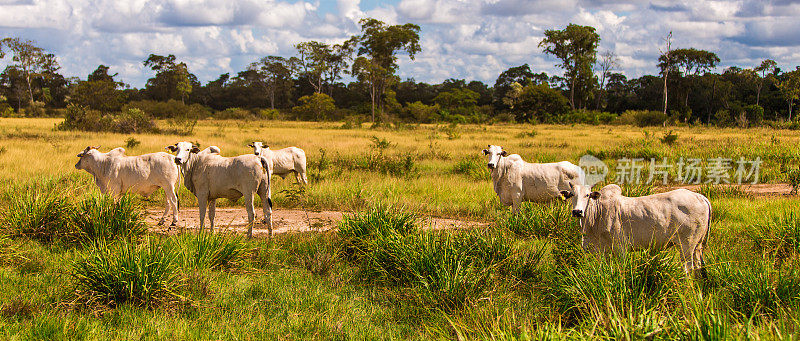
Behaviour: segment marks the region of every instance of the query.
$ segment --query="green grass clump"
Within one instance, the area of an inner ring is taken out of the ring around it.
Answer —
[[[7,205],[2,211],[0,218],[0,226],[5,234],[17,237],[25,237],[45,243],[50,243],[57,240],[75,238],[74,218],[76,213],[70,194],[64,189],[58,188],[47,182],[38,182],[24,185],[14,188],[8,188],[5,194]]]
[[[365,254],[368,250],[370,241],[380,236],[395,234],[404,235],[416,230],[419,217],[414,213],[404,211],[396,207],[379,204],[369,208],[364,211],[350,215],[344,215],[338,226],[339,234],[343,241],[344,249],[345,253],[348,257],[359,258]]]
[[[200,232],[196,234],[184,234],[170,239],[168,242],[178,256],[178,260],[183,268],[189,270],[218,269],[234,267],[241,264],[246,255],[246,244],[244,240],[241,236],[233,234]]]
[[[554,202],[546,204],[540,204],[524,203],[521,207],[520,211],[516,214],[509,212],[499,217],[496,221],[496,227],[508,230],[518,236],[526,238],[545,238],[564,234],[566,231],[571,230],[579,231],[578,220],[571,217],[571,207],[566,202]]]
[[[639,183],[637,184],[624,184],[621,186],[622,190],[622,195],[629,197],[636,197],[647,196],[653,194],[656,187],[653,183],[648,184],[646,183]]]
[[[629,252],[623,257],[608,257],[604,258],[584,257],[576,266],[556,273],[552,287],[554,295],[558,301],[565,316],[598,323],[608,329],[619,329],[625,326],[619,324],[619,318],[630,321],[638,318],[647,319],[649,312],[666,309],[677,300],[676,291],[682,284],[683,271],[667,251],[654,253],[638,252]],[[641,321],[644,327],[649,325],[649,321]]]
[[[710,200],[715,200],[721,198],[751,198],[752,195],[744,191],[741,187],[732,185],[706,184],[702,184],[697,190],[697,192],[705,196]]]
[[[124,242],[105,243],[100,242],[88,247],[74,264],[71,274],[75,281],[80,298],[87,302],[115,306],[127,303],[140,306],[152,307],[177,297],[175,292],[179,285],[179,274],[177,267],[178,255],[160,243],[150,242],[140,245]]]
[[[135,240],[144,235],[148,228],[144,221],[143,209],[132,195],[124,195],[117,199],[107,195],[89,194],[77,206],[74,224],[81,238],[87,241],[110,240],[118,239]]]
[[[794,211],[786,211],[768,217],[765,221],[752,225],[748,233],[754,247],[763,254],[780,262],[791,258],[795,258],[800,252],[800,215]]]
[[[730,310],[746,318],[762,316],[775,318],[784,313],[795,311],[800,303],[800,271],[795,265],[781,266],[776,267],[769,260],[759,259],[754,259],[749,261],[735,262],[736,261],[722,262],[713,267],[710,274],[714,284],[720,287],[725,298],[724,302]]]

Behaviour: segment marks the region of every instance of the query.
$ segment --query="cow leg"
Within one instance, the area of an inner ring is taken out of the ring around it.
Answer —
[[[245,195],[245,207],[247,211],[248,217],[248,238],[252,238],[252,232],[254,220],[254,193],[251,192]]]
[[[513,195],[512,200],[512,210],[513,214],[517,215],[520,211],[521,205],[522,200],[521,195]]]
[[[169,195],[169,191],[165,186],[164,190],[165,196],[165,209],[164,213],[158,223],[158,227],[159,226],[163,225],[169,212],[171,206],[171,196]],[[149,200],[149,195],[148,198]]]
[[[705,281],[708,281],[708,273],[706,268],[704,259],[703,255],[704,249],[702,244],[698,244],[695,248],[694,254],[694,258],[695,266],[699,272],[700,277]]]
[[[272,237],[272,231],[273,229],[271,216],[272,210],[271,193],[269,182],[265,182],[267,185],[266,191],[262,185],[259,189],[259,195],[261,199],[262,203],[264,217],[261,223],[267,224],[269,231],[269,236]]]
[[[165,197],[167,198],[168,202],[172,209],[172,221],[170,227],[178,225],[177,224],[178,204],[178,200],[176,192],[174,185],[171,184],[165,188]]]
[[[216,199],[210,199],[208,205],[209,211],[208,213],[210,225],[210,232],[214,233],[213,232],[214,226],[215,213],[216,203]]]
[[[202,233],[205,223],[205,216],[207,204],[207,198],[203,196],[203,197],[198,196],[197,199],[198,199],[198,203],[199,217],[200,224],[199,228]],[[212,228],[213,230],[213,225]]]
[[[301,177],[304,185],[307,185],[308,183],[306,172],[305,171],[301,173]]]
[[[687,275],[694,272],[695,267],[694,262],[694,254],[695,250],[688,241],[680,241],[681,255],[684,262],[684,271]]]

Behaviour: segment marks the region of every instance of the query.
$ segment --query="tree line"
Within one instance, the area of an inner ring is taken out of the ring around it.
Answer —
[[[0,39],[0,58],[10,61],[0,76],[0,115],[54,115],[71,104],[106,115],[135,107],[156,118],[170,118],[181,115],[208,116],[256,116],[308,120],[331,120],[354,119],[384,122],[398,120],[413,122],[484,122],[488,121],[608,123],[632,111],[655,123],[667,121],[724,125],[755,125],[767,121],[792,121],[794,105],[800,97],[800,67],[786,71],[780,69],[775,61],[767,59],[758,65],[726,68],[714,73],[721,59],[713,52],[692,48],[672,48],[672,34],[667,35],[656,64],[660,73],[628,79],[621,71],[624,66],[612,51],[598,51],[600,37],[593,27],[570,24],[562,29],[546,30],[538,47],[558,60],[563,73],[552,75],[531,69],[528,64],[512,67],[499,74],[494,84],[451,78],[435,85],[397,77],[398,55],[406,55],[411,61],[420,51],[420,27],[414,24],[390,25],[375,19],[360,20],[361,32],[339,44],[310,41],[297,44],[294,57],[266,56],[255,61],[234,75],[226,73],[202,85],[186,64],[173,55],[149,55],[142,63],[154,73],[142,89],[131,88],[109,72],[110,66],[101,65],[84,79],[60,75],[58,59],[29,40],[10,38]]]

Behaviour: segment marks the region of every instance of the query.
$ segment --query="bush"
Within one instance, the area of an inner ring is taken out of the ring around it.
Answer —
[[[314,93],[314,94],[301,97],[298,100],[298,105],[292,108],[292,112],[299,120],[316,121],[323,121],[329,119],[336,110],[333,98],[325,94],[319,93]]]
[[[635,125],[640,127],[664,125],[668,120],[668,116],[662,112],[658,111],[640,110],[627,110],[621,115],[617,121],[618,123]]]
[[[339,234],[343,240],[345,254],[351,257],[360,258],[367,250],[367,241],[380,235],[391,234],[405,235],[416,230],[418,217],[415,213],[404,212],[398,208],[379,204],[371,207],[363,212],[345,215],[338,225]]]
[[[283,114],[280,110],[276,109],[259,109],[256,114],[257,118],[261,119],[270,120],[282,120],[286,119],[286,115]]]
[[[74,224],[81,239],[87,241],[94,242],[104,240],[126,240],[133,241],[137,240],[146,233],[148,228],[144,221],[143,209],[137,202],[132,195],[124,195],[118,199],[107,195],[89,194],[78,206]]]
[[[676,142],[678,138],[678,134],[674,134],[672,130],[668,131],[670,132],[664,134],[664,136],[659,140],[663,143],[671,146],[672,145]]]
[[[179,276],[175,266],[177,255],[161,245],[154,243],[146,243],[140,246],[125,242],[118,242],[110,244],[101,242],[87,248],[74,264],[71,275],[75,279],[80,299],[90,303],[99,303],[112,306],[128,303],[140,306],[152,307],[176,297],[175,291],[179,284]]]
[[[165,102],[148,100],[138,101],[131,101],[123,107],[123,112],[131,108],[137,108],[154,117],[160,119],[183,118],[194,119],[207,117],[211,114],[210,110],[199,104],[195,104],[187,105],[180,101],[172,99]]]
[[[242,120],[253,119],[257,116],[252,112],[248,110],[234,107],[235,108],[228,108],[224,110],[215,112],[213,115],[215,119],[227,119]]]
[[[415,122],[426,123],[430,123],[434,121],[438,118],[437,112],[441,109],[436,105],[426,105],[419,101],[411,103],[407,103],[403,109],[403,113],[407,117]]]
[[[58,129],[63,130],[100,131],[105,131],[121,133],[134,133],[159,132],[154,120],[141,110],[134,108],[129,108],[120,113],[115,115],[109,114],[103,115],[98,111],[90,110],[80,106],[71,104],[67,108],[64,121],[58,125]]]
[[[559,123],[572,123],[593,125],[608,124],[612,123],[618,116],[617,114],[600,111],[580,110],[576,110],[556,117],[552,121]]]

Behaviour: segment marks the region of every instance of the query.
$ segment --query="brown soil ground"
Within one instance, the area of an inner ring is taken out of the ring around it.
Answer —
[[[721,184],[716,186],[740,187],[743,192],[757,196],[789,196],[792,188],[790,184],[766,184],[744,185]],[[679,188],[683,188],[695,191],[699,189],[700,185],[687,185],[685,186],[666,187],[662,190],[671,190]]]
[[[342,218],[342,212],[334,211],[310,211],[277,209],[272,212],[273,228],[273,234],[292,232],[317,231],[324,231],[335,228],[337,224]],[[178,226],[168,230],[166,226],[160,226],[156,225],[162,214],[162,210],[148,209],[146,221],[151,227],[151,231],[155,232],[172,234],[187,230],[197,230],[199,226],[199,213],[197,208],[183,208],[178,215]],[[215,219],[215,230],[223,230],[243,233],[247,232],[247,214],[244,208],[217,208]],[[435,229],[463,228],[467,227],[486,226],[486,223],[442,218],[429,217],[423,219],[423,225]],[[253,229],[253,235],[265,235],[269,232],[267,226],[260,223],[261,212],[257,210],[256,215],[256,223]],[[208,218],[206,218],[206,227],[208,227]]]

